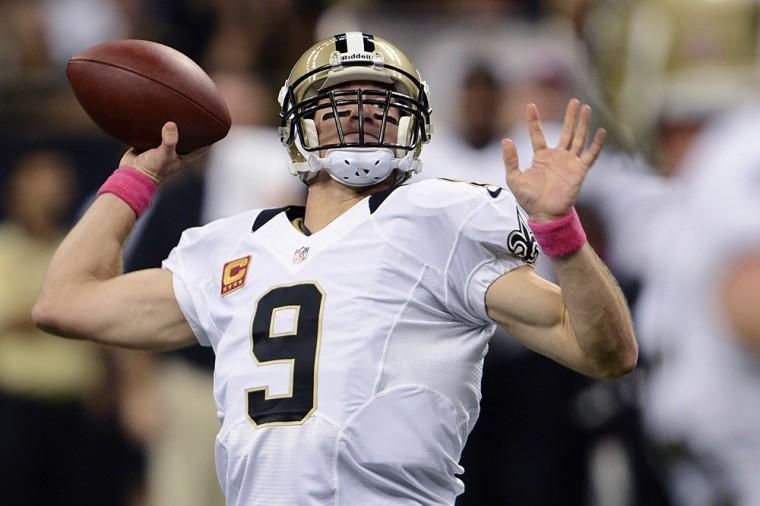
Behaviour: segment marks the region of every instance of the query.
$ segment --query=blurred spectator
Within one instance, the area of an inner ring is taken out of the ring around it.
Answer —
[[[760,505],[760,485],[756,472],[760,465],[760,354],[757,347],[760,334],[757,309],[760,305],[760,231],[760,148],[755,140],[760,109],[756,101],[746,102],[750,89],[747,77],[757,72],[758,4],[748,1],[724,3],[670,1],[640,2],[632,15],[627,37],[647,44],[631,48],[633,52],[620,63],[639,85],[621,90],[618,103],[641,106],[637,117],[646,119],[638,133],[657,149],[650,158],[659,161],[660,178],[635,162],[607,155],[587,180],[583,196],[600,211],[610,238],[610,262],[615,271],[641,279],[642,291],[635,312],[645,373],[640,397],[647,429],[657,446],[673,502],[685,505]],[[717,17],[734,19],[736,23],[716,23]]]
[[[3,54],[6,59],[3,63],[2,70],[4,77],[3,81],[20,83],[27,82],[35,82],[50,78],[50,60],[44,32],[44,18],[45,12],[44,5],[37,0],[22,4],[17,2],[2,2],[0,6],[2,10],[3,40],[2,46],[5,50]]]
[[[712,0],[575,0],[576,29],[581,37],[593,80],[587,84],[598,91],[610,116],[609,127],[622,130],[621,144],[648,155],[653,151],[659,132],[655,126],[661,114],[704,113],[731,106],[737,101],[755,95],[760,69],[757,64],[757,17],[758,3],[754,0],[736,0],[728,2],[716,2]]]
[[[502,161],[500,141],[503,130],[499,113],[502,100],[502,86],[493,69],[483,62],[473,66],[465,72],[458,95],[458,114],[459,122],[446,131],[438,132],[422,154],[423,170],[418,178],[442,177],[504,186],[506,182],[505,170]]]
[[[146,0],[116,0],[122,4],[122,8],[130,13],[130,18],[139,22],[133,23],[136,37],[159,41],[180,51],[197,62],[202,62],[207,48],[212,38],[218,32],[221,13],[225,6],[235,2],[228,0],[221,1],[215,0],[164,0],[157,2]]]
[[[205,58],[206,62],[210,68],[249,72],[254,72],[272,88],[269,97],[276,96],[279,87],[286,78],[290,68],[287,62],[294,61],[314,42],[314,26],[324,6],[324,0],[279,0],[274,2],[263,0],[229,0],[218,3],[219,13],[219,26],[211,40]]]
[[[760,502],[755,471],[760,465],[760,403],[760,354],[757,350],[758,323],[750,316],[760,304],[757,264],[760,253],[760,216],[757,194],[760,177],[760,154],[752,134],[759,127],[757,106],[702,125],[669,181],[639,169],[621,169],[619,159],[600,159],[600,171],[589,179],[584,197],[604,217],[611,240],[611,259],[617,270],[641,278],[642,290],[635,312],[646,375],[640,397],[648,430],[660,448],[661,465],[667,470],[670,491],[675,504],[694,505],[724,504],[753,505]]]
[[[218,71],[213,76],[230,109],[233,125],[227,137],[214,145],[208,156],[206,179],[206,189],[204,193],[202,219],[203,223],[242,212],[254,208],[278,207],[283,205],[301,203],[305,197],[305,186],[288,172],[288,156],[273,125],[275,116],[271,104],[276,105],[268,88],[256,77],[244,72]]]
[[[573,79],[571,69],[572,61],[565,61],[567,57],[537,50],[535,63],[527,67],[523,73],[514,79],[507,107],[510,126],[516,126],[507,130],[505,136],[512,139],[517,147],[521,166],[528,167],[532,162],[532,151],[528,129],[524,121],[520,121],[525,116],[525,105],[532,102],[539,107],[543,129],[547,140],[550,144],[556,143],[559,139],[565,107],[572,94]]]
[[[72,56],[93,45],[113,39],[126,38],[130,35],[131,27],[122,2],[118,0],[41,0],[42,16],[41,22],[44,33],[40,42],[45,44],[45,51],[52,64],[58,69],[63,69],[68,60]],[[60,74],[57,79],[63,79]]]
[[[19,505],[66,504],[90,505],[103,504],[123,504],[122,494],[129,485],[129,476],[114,466],[123,466],[129,452],[112,423],[103,357],[93,344],[57,338],[39,331],[31,321],[30,311],[38,292],[46,267],[65,231],[62,221],[68,215],[75,192],[74,174],[67,159],[61,153],[38,151],[27,154],[13,169],[8,177],[3,199],[8,220],[0,226],[0,390],[0,486],[3,503]]]

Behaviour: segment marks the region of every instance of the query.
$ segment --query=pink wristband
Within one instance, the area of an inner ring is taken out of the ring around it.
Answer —
[[[121,167],[116,170],[105,182],[100,188],[97,194],[112,193],[121,199],[129,205],[135,213],[137,218],[143,215],[150,205],[157,188],[157,183],[148,176],[136,169],[131,167]]]
[[[573,208],[570,212],[558,219],[546,222],[540,223],[529,220],[529,225],[543,253],[549,256],[555,257],[567,255],[580,249],[586,241],[586,236],[575,209]]]

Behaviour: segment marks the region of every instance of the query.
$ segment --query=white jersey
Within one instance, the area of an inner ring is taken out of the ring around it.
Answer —
[[[174,289],[179,305],[200,343],[214,347],[216,360],[214,393],[222,426],[217,438],[217,472],[229,505],[343,504],[356,505],[452,504],[463,489],[458,460],[479,413],[482,362],[496,325],[488,318],[484,301],[487,287],[501,275],[534,259],[537,249],[511,194],[505,189],[440,180],[428,180],[368,196],[317,233],[307,237],[291,223],[302,208],[255,210],[187,231],[163,265],[174,273]]]

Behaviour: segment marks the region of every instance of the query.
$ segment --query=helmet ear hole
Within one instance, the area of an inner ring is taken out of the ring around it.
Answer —
[[[304,139],[307,143],[307,147],[315,147],[319,145],[318,134],[315,121],[310,119],[302,119],[302,124]]]

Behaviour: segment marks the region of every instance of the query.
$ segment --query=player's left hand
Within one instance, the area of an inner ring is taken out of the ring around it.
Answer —
[[[526,172],[520,171],[516,147],[510,139],[502,140],[503,156],[507,174],[507,183],[520,205],[528,214],[532,221],[543,222],[559,218],[568,213],[574,205],[586,175],[601,151],[606,134],[604,129],[597,129],[590,146],[586,148],[591,118],[591,107],[573,98],[568,104],[558,146],[551,148],[547,146],[540,120],[538,108],[532,103],[527,106],[526,113],[533,150],[533,164]]]

